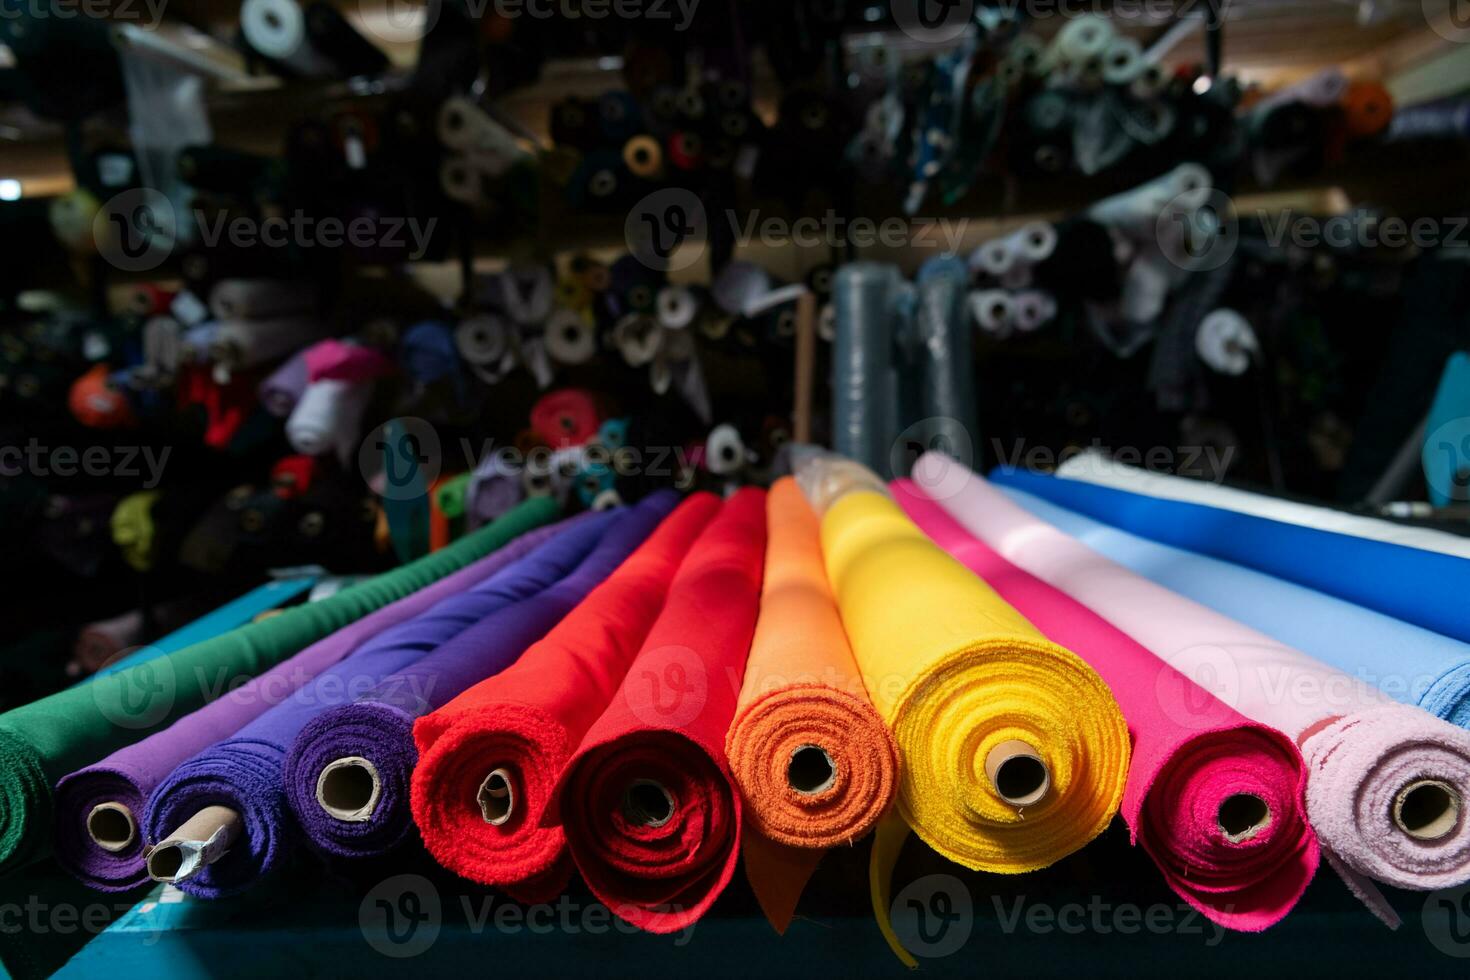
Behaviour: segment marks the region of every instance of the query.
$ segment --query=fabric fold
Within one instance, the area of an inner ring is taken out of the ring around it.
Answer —
[[[748,487],[734,493],[704,530],[675,574],[664,606],[611,703],[588,732],[558,783],[556,796],[572,859],[593,893],[620,918],[646,931],[662,934],[681,930],[699,919],[729,883],[737,863],[742,807],[725,758],[724,739],[733,715],[757,614],[766,540],[765,491]]]

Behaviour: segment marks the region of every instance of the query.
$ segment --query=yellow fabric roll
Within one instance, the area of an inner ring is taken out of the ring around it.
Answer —
[[[859,490],[837,500],[823,516],[822,537],[825,563],[853,649],[876,709],[894,731],[903,759],[898,814],[934,850],[969,869],[1018,874],[1045,867],[1082,847],[1105,828],[1121,804],[1131,748],[1124,718],[1105,683],[1081,658],[1052,643],[975,575],[936,545],[884,494]],[[986,762],[1018,742],[1030,748],[1045,766],[1050,782],[1040,800],[1019,806],[1001,797],[986,769]],[[890,943],[909,964],[887,922],[887,877],[903,840],[888,829],[882,847],[875,847],[872,879],[875,911]]]

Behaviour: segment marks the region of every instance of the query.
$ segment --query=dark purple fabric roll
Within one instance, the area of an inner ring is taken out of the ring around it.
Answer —
[[[475,562],[324,637],[235,690],[220,697],[168,727],[92,765],[63,777],[56,788],[54,850],[60,865],[80,880],[101,891],[126,892],[147,882],[141,828],[148,797],[163,779],[184,761],[245,726],[377,634],[424,613],[439,602],[489,578],[583,518],[534,529]],[[137,829],[128,845],[111,852],[95,844],[88,831],[89,816],[100,805],[116,806],[119,819],[131,820]]]
[[[206,806],[228,806],[243,817],[239,840],[216,862],[176,885],[182,890],[199,898],[217,898],[242,892],[283,863],[297,839],[297,829],[286,802],[283,784],[286,750],[307,722],[332,707],[347,703],[485,617],[535,595],[567,575],[592,551],[607,529],[625,515],[621,509],[591,515],[466,592],[442,600],[422,615],[382,632],[227,739],[211,746],[180,765],[157,787],[148,802],[145,826],[149,843],[158,843]]]
[[[656,529],[678,502],[678,495],[665,490],[642,500],[571,574],[545,591],[480,622],[404,670],[389,677],[355,703],[328,710],[306,726],[293,744],[287,763],[286,794],[309,843],[324,854],[355,859],[380,855],[399,845],[411,833],[410,779],[418,757],[412,733],[413,722],[481,681],[505,669],[564,618]],[[343,782],[343,791],[326,796],[336,815],[317,800],[322,770],[342,759],[354,759],[354,774]]]

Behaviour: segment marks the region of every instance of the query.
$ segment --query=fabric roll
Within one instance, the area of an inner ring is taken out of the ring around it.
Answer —
[[[1470,829],[1463,820],[1433,837],[1418,836],[1424,829],[1387,809],[1353,809],[1366,799],[1428,802],[1438,793],[1446,811],[1470,790],[1470,735],[1417,708],[1393,704],[1377,689],[1135,574],[1048,522],[1029,518],[1003,554],[1024,569],[1080,601],[1244,715],[1282,731],[1298,743],[1307,766],[1306,811],[1326,858],[1376,915],[1392,926],[1399,921],[1373,884],[1373,879],[1411,890],[1430,890],[1470,881]],[[953,471],[943,495],[928,491],[966,528],[974,507],[955,508],[956,488],[974,495],[988,508],[1009,496],[1034,513],[1043,508],[1049,517],[1066,518],[1059,508],[1009,488],[1002,492],[947,458],[937,464]],[[1345,754],[1358,760],[1353,768],[1341,765]],[[1420,783],[1428,784],[1428,795],[1414,794]],[[920,459],[921,468],[934,464],[933,455]]]
[[[546,636],[505,671],[476,685],[415,724],[414,737],[420,760],[412,776],[413,817],[430,852],[442,865],[473,881],[502,888],[520,900],[537,901],[566,881],[572,870],[566,837],[551,801],[556,781],[589,728],[606,711],[664,604],[666,594],[682,560],[721,506],[715,496],[703,492],[686,499],[613,574]],[[499,796],[490,795],[497,772],[504,783]]]
[[[311,456],[334,454],[346,465],[357,452],[363,419],[372,396],[371,385],[332,379],[325,379],[309,384],[286,422],[286,435],[294,451]]]
[[[973,536],[912,482],[897,481],[894,496],[919,527],[1055,641],[1075,650],[1097,670],[1117,699],[1132,734],[1133,750],[1121,810],[1134,843],[1143,846],[1174,891],[1211,920],[1232,929],[1257,932],[1278,922],[1298,901],[1317,868],[1321,853],[1302,806],[1305,769],[1295,743],[1279,731],[1246,718],[1173,669],[1088,608],[1005,560],[988,542],[1004,545],[1009,533],[992,515],[1006,516],[1002,504],[977,511],[968,498],[954,499],[951,506],[965,509],[975,527],[987,531],[987,542]]]
[[[307,362],[304,351],[292,356],[262,381],[257,391],[261,404],[270,414],[283,419],[289,417],[304,393],[309,383]]]
[[[896,385],[893,374],[893,334],[891,303],[899,284],[895,267],[872,263],[855,263],[839,268],[832,291],[837,325],[833,356],[833,443],[835,450],[881,473],[888,470]]]
[[[553,449],[583,445],[595,439],[602,420],[593,393],[583,389],[563,389],[542,395],[532,407],[530,415],[531,429]]]
[[[789,925],[803,887],[827,848],[854,842],[869,832],[891,805],[897,790],[899,763],[897,744],[869,700],[823,566],[819,522],[794,479],[786,476],[774,484],[767,499],[768,543],[759,614],[735,717],[726,738],[726,753],[744,803],[746,822],[742,843],[747,876],[768,919],[782,934]]]
[[[326,379],[357,383],[369,382],[391,374],[395,366],[393,361],[375,349],[359,344],[346,342],[336,339],[327,339],[311,346],[302,354],[308,369],[308,381],[315,382]]]
[[[361,617],[313,643],[251,680],[164,729],[87,767],[65,776],[56,786],[56,857],[61,866],[80,880],[102,891],[126,891],[147,882],[142,824],[148,797],[170,772],[186,760],[216,742],[229,737],[379,633],[420,615],[438,602],[467,589],[520,558],[561,529],[558,525],[528,531],[471,563]],[[112,824],[91,827],[93,817]]]
[[[1234,562],[1338,597],[1462,641],[1470,641],[1470,604],[1464,600],[1464,562],[1449,556],[1358,538],[1173,500],[1160,500],[1100,486],[1018,470],[996,472],[995,482],[1032,493],[1065,508],[1168,545]]]
[[[940,854],[971,869],[1016,874],[1045,867],[1083,846],[1102,831],[1120,807],[1128,765],[1128,733],[1122,714],[1104,682],[1079,657],[1049,641],[975,575],[929,540],[885,494],[860,490],[843,495],[823,514],[822,537],[825,564],[853,649],[876,707],[895,734],[903,761],[896,816],[880,824],[870,869],[875,916],[895,953],[912,965],[888,922],[888,882],[901,845],[910,828]],[[1025,777],[1013,786],[1011,773]]]
[[[619,513],[597,545],[569,575],[537,595],[483,619],[409,667],[390,676],[352,704],[329,710],[305,726],[288,755],[285,777],[288,800],[310,844],[324,853],[349,858],[379,855],[399,845],[411,832],[410,780],[419,757],[413,735],[414,722],[511,666],[564,618],[638,547],[677,503],[677,495],[667,491],[650,497],[625,514]],[[334,782],[329,775],[345,768]]]
[[[975,444],[979,442],[972,335],[967,313],[967,270],[963,261],[953,256],[940,256],[926,262],[917,276],[915,324],[916,338],[922,352],[921,399],[925,417],[949,419],[958,424]]]
[[[304,647],[486,555],[518,535],[553,519],[558,510],[552,501],[527,502],[524,508],[441,552],[314,603],[287,610],[280,615],[54,695],[0,715],[0,874],[47,855],[51,846],[52,785],[63,776],[139,740],[203,705],[213,694],[272,667]]]
[[[261,614],[284,605],[310,590],[318,578],[313,575],[272,580],[217,608],[164,637],[153,641],[104,666],[88,680],[114,673],[212,638],[249,623]]]
[[[742,807],[723,748],[756,621],[766,540],[765,491],[746,487],[730,498],[702,532],[672,580],[664,606],[608,708],[590,728],[555,790],[572,858],[593,894],[625,922],[662,935],[684,929],[704,914],[731,880],[738,860]]]
[[[1442,635],[1340,599],[1227,562],[1155,544],[1057,509],[1052,522],[1141,576],[1298,649],[1333,668],[1366,681],[1397,701],[1418,706],[1462,728],[1470,728],[1470,646]]]
[[[486,618],[535,595],[561,579],[590,552],[617,514],[610,512],[590,516],[464,592],[444,598],[417,617],[379,633],[231,735],[180,764],[155,789],[148,801],[144,825],[149,842],[157,844],[208,806],[226,806],[240,815],[242,839],[217,861],[175,885],[200,898],[218,898],[242,892],[283,864],[297,839],[297,830],[288,810],[284,782],[286,752],[307,722],[422,658],[429,651]]]
[[[1146,496],[1194,503],[1280,522],[1470,559],[1470,536],[1463,536],[1271,496],[1200,479],[1168,475],[1121,463],[1092,450],[1063,461],[1055,474],[1061,478],[1095,484]]]

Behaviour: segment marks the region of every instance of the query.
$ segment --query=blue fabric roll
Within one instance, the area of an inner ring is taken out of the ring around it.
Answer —
[[[1372,683],[1394,699],[1422,708],[1454,724],[1470,728],[1470,646],[1444,636],[1329,595],[1234,564],[1176,549],[1131,535],[1011,487],[1001,489],[1029,512],[1074,536],[1095,551],[1162,586],[1258,630],[1345,673]]]
[[[1309,587],[1470,643],[1470,563],[1447,555],[1293,525],[1196,504],[1154,498],[1115,489],[1025,471],[998,468],[989,476],[993,482],[1028,492],[1066,508],[1158,542],[1243,565]]]

